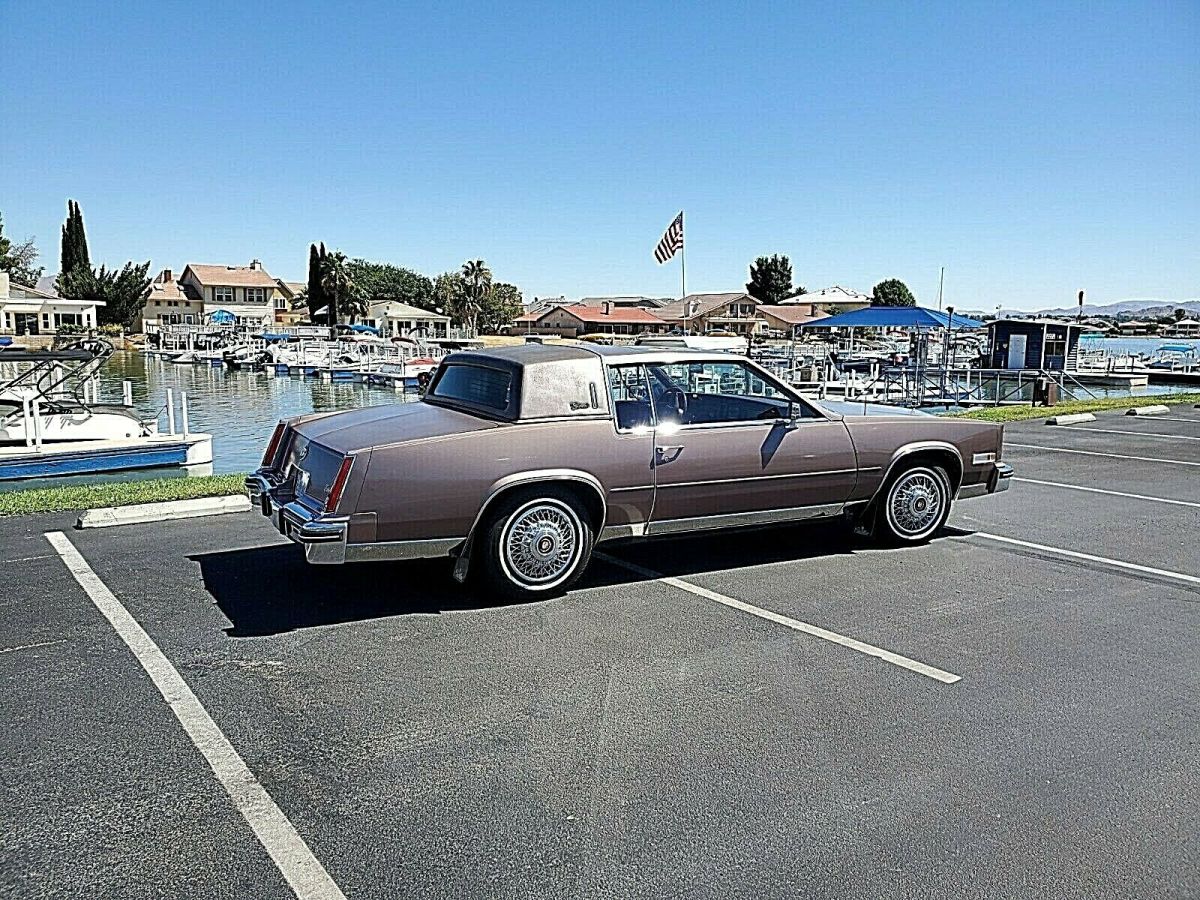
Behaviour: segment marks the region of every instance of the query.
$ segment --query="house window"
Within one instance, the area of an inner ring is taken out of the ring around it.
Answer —
[[[285,297],[282,294],[275,297],[274,306],[275,310],[287,310],[287,302]]]
[[[66,325],[81,326],[85,324],[82,315],[78,313],[56,313],[54,316],[56,328]]]
[[[214,303],[232,303],[234,294],[232,287],[215,287],[213,290]]]
[[[260,287],[261,288],[246,288],[246,302],[251,303],[261,303],[265,302],[265,289]]]

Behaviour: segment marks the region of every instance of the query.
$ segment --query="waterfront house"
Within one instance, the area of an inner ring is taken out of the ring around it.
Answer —
[[[517,318],[509,329],[514,334],[534,333],[541,334],[554,334],[565,337],[577,337],[587,334],[603,334],[630,335],[644,333],[662,333],[669,327],[657,314],[639,306],[617,306],[608,300],[598,305],[567,304],[557,305],[545,311],[534,311]]]
[[[224,311],[232,314],[237,324],[253,327],[270,326],[275,318],[276,298],[281,292],[278,283],[265,269],[260,261],[256,259],[246,266],[210,265],[190,263],[185,268],[179,279],[182,288],[189,297],[200,302],[205,320],[210,319],[215,312]]]
[[[1174,323],[1171,327],[1171,335],[1177,337],[1200,337],[1200,320],[1188,318],[1185,318]]]
[[[133,331],[140,332],[164,325],[177,324],[203,324],[203,306],[199,297],[190,296],[175,277],[172,269],[164,269],[152,281],[143,306],[133,324]]]
[[[412,305],[397,301],[386,301],[372,305],[361,323],[379,329],[381,335],[386,337],[407,335],[417,333],[430,338],[444,338],[448,337],[452,317],[421,309]]]
[[[1078,342],[1083,329],[1080,325],[1047,318],[1028,319],[1002,319],[989,323],[989,345],[991,349],[990,367],[997,369],[1040,369],[1054,370],[1075,369],[1078,355]]]
[[[870,306],[872,297],[839,285],[834,285],[830,287],[787,298],[780,302],[785,305],[810,304],[832,314],[839,314]]]
[[[307,305],[299,304],[298,295],[308,287],[304,282],[286,281],[280,278],[276,278],[277,291],[274,300],[274,321],[276,325],[291,326],[307,320],[308,316]]]
[[[656,315],[673,327],[686,332],[698,334],[713,331],[726,331],[740,335],[751,335],[767,329],[767,322],[758,314],[759,302],[749,294],[743,291],[739,292],[689,294],[681,300],[674,301],[655,311]]]
[[[1151,335],[1156,334],[1159,330],[1159,323],[1132,319],[1117,322],[1117,328],[1122,336],[1128,336]]]
[[[104,303],[68,299],[59,296],[51,286],[53,282],[44,280],[42,289],[12,281],[7,273],[0,272],[0,334],[24,335],[53,335],[63,326],[93,330],[97,325],[97,308]]]
[[[799,326],[827,317],[828,314],[818,309],[816,304],[806,304],[791,303],[784,305],[759,305],[756,312],[765,320],[768,330],[781,332],[785,336],[791,336]]]

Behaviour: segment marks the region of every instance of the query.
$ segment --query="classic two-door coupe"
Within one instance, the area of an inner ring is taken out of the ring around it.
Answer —
[[[597,541],[848,515],[881,540],[902,544],[924,542],[942,527],[954,498],[975,497],[1007,489],[1013,469],[1001,462],[1002,426],[890,410],[886,415],[841,414],[831,405],[812,403],[748,359],[726,353],[598,346],[529,344],[521,347],[453,353],[444,359],[420,401],[283,420],[270,437],[261,468],[247,479],[247,493],[282,534],[303,546],[308,562],[317,563],[452,556],[456,579],[478,578],[510,597],[542,596],[564,590],[583,572]]]

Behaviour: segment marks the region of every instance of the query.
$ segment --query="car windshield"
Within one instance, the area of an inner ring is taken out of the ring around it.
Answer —
[[[512,376],[509,372],[482,366],[459,364],[450,364],[445,367],[432,389],[431,396],[501,411],[507,410],[510,402]]]

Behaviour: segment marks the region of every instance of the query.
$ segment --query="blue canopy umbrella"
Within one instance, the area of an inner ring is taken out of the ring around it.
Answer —
[[[209,316],[210,322],[217,324],[233,324],[235,321],[235,316],[232,312],[225,310],[219,309],[212,312]]]
[[[886,327],[912,329],[980,328],[985,326],[978,320],[915,306],[908,307],[871,306],[853,311],[805,323],[803,328],[881,328]]]

